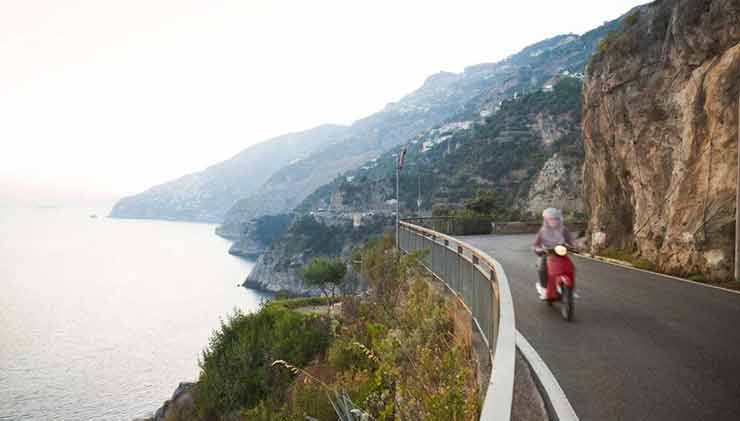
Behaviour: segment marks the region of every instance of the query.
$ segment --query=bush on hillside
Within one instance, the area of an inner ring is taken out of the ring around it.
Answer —
[[[250,408],[266,397],[282,395],[293,377],[289,372],[271,369],[270,364],[277,359],[289,360],[301,365],[306,365],[318,354],[325,350],[330,340],[329,325],[327,321],[318,317],[306,316],[282,308],[267,305],[255,314],[244,314],[237,310],[213,334],[200,362],[199,391],[196,404],[200,416],[206,418],[218,417],[241,408]]]

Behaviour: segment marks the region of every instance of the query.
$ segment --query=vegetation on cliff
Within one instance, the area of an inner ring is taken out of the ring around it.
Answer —
[[[409,144],[405,167],[401,174],[401,207],[407,215],[417,209],[417,199],[421,198],[423,207],[428,211],[434,204],[461,208],[465,201],[474,198],[479,190],[494,192],[499,200],[495,217],[502,219],[517,219],[529,211],[528,207],[530,191],[546,161],[556,155],[560,157],[567,173],[580,174],[584,155],[580,132],[582,82],[576,77],[563,76],[556,79],[550,91],[538,90],[517,98],[503,101],[498,111],[483,121],[440,137],[415,139]],[[311,197],[311,203],[304,202],[303,207],[308,208],[330,202],[328,196],[341,197],[342,205],[352,209],[372,209],[373,205],[368,200],[375,197],[394,198],[395,156],[401,149],[397,148],[383,155],[367,169],[361,169],[335,180],[333,189],[325,188]],[[558,187],[579,197],[580,184],[567,185],[563,182]],[[580,208],[576,206],[569,211],[576,213]]]
[[[302,267],[317,257],[333,258],[342,257],[346,260],[353,251],[374,235],[379,235],[392,226],[393,218],[381,215],[363,217],[361,225],[355,227],[351,220],[344,218],[320,217],[307,214],[297,218],[281,236],[276,239],[259,259],[245,282],[245,286],[277,292],[284,292],[297,295],[320,294],[319,290],[303,282],[299,275]],[[357,286],[356,274],[349,274],[347,285],[350,290]]]
[[[201,362],[201,372],[194,405],[189,411],[179,410],[172,404],[166,418],[171,421],[199,420],[227,418],[237,420],[305,420],[308,416],[323,420],[345,419],[337,415],[338,408],[355,409],[377,420],[412,419],[445,420],[476,420],[481,404],[475,357],[471,344],[469,315],[459,303],[442,295],[417,263],[418,255],[398,256],[391,235],[370,242],[362,251],[362,271],[372,286],[368,294],[344,297],[340,311],[328,316],[325,312],[305,313],[289,309],[306,301],[272,301],[263,306],[259,312],[248,315],[237,313],[230,317],[212,337]]]

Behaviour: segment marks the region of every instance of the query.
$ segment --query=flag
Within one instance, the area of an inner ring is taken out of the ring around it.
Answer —
[[[404,147],[399,154],[398,163],[398,169],[401,170],[404,164],[406,152],[406,147]]]

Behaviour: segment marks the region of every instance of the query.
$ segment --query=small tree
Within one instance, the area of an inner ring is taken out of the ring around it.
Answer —
[[[330,300],[329,307],[329,314],[336,295],[337,291],[341,289],[343,283],[344,283],[347,270],[346,266],[339,258],[333,259],[319,257],[312,260],[310,264],[303,268],[300,273],[300,276],[307,285],[319,288],[324,296]]]
[[[465,208],[468,210],[481,215],[492,215],[498,210],[499,201],[495,193],[491,191],[478,191],[476,197],[465,202]]]

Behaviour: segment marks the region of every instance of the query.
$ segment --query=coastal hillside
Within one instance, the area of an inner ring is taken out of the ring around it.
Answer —
[[[324,125],[301,132],[288,134],[261,142],[248,148],[231,158],[206,169],[154,187],[142,193],[119,200],[112,209],[111,216],[121,218],[137,218],[178,220],[217,223],[221,222],[227,210],[240,199],[252,193],[276,171],[284,166],[305,158],[323,146],[339,140],[345,133],[346,127],[331,125]]]
[[[421,134],[441,127],[466,126],[492,115],[503,100],[535,90],[539,90],[556,76],[563,73],[577,75],[583,72],[585,64],[599,40],[618,24],[612,21],[582,35],[564,34],[537,43],[500,62],[481,64],[469,67],[459,74],[444,72],[429,77],[421,88],[397,102],[390,104],[382,111],[354,123],[346,140],[318,151],[307,159],[286,167],[274,174],[255,194],[240,201],[229,211],[219,231],[223,235],[232,237],[241,234],[245,225],[252,219],[267,214],[277,214],[291,211],[312,193],[341,174],[369,165],[384,152]]]
[[[391,214],[395,209],[395,162],[402,147],[407,146],[406,164],[401,177],[401,207],[403,216],[415,216],[419,210],[417,201],[421,196],[421,213],[430,214],[434,206],[459,207],[482,191],[495,192],[499,218],[521,218],[555,204],[573,216],[581,217],[584,209],[582,194],[583,147],[580,130],[582,81],[584,66],[600,39],[620,24],[618,19],[582,35],[563,35],[540,42],[499,63],[469,67],[462,76],[487,74],[487,88],[467,101],[454,116],[412,136],[352,169],[343,172],[324,184],[294,197],[304,199],[294,205],[296,214],[319,214],[322,221],[348,225],[351,217],[371,221],[375,216]],[[291,242],[291,230],[286,230],[269,245],[258,240],[256,227],[261,218],[245,220],[238,218],[231,221],[238,227],[239,237],[230,252],[249,257],[263,252],[245,285],[262,289],[283,290],[299,294],[308,293],[296,281],[295,268],[307,258],[301,253],[292,253],[285,245]],[[361,235],[346,236],[345,251],[363,240]]]
[[[363,219],[362,224],[356,225],[350,220],[342,218],[323,218],[310,215],[304,215],[297,218],[281,235],[276,237],[264,250],[257,260],[256,264],[243,283],[245,287],[271,292],[286,293],[290,295],[317,295],[318,291],[303,284],[298,271],[315,257],[330,256],[337,256],[346,261],[352,260],[352,254],[363,243],[372,237],[381,235],[385,232],[393,229],[394,218],[378,215]]]
[[[595,249],[616,248],[651,262],[660,270],[716,282],[732,279],[736,183],[737,177],[738,99],[740,92],[740,3],[735,0],[696,1],[664,0],[634,9],[620,28],[604,40],[590,64],[585,86],[583,128],[586,158],[585,173],[585,197],[589,214],[592,245]]]
[[[580,36],[572,34],[561,35],[530,46],[501,62],[489,66],[496,69],[488,90],[467,102],[460,114],[407,140],[407,167],[401,174],[401,201],[406,213],[416,213],[420,197],[422,213],[429,213],[433,204],[460,205],[481,189],[497,191],[503,205],[517,212],[535,213],[547,203],[554,203],[574,214],[583,212],[580,190],[583,149],[580,137],[581,82],[586,63],[601,39],[618,26],[621,19],[616,19]],[[298,210],[306,212],[319,209],[330,209],[338,211],[360,211],[390,209],[387,202],[395,198],[395,188],[393,183],[395,158],[403,146],[397,146],[379,157],[364,163],[360,168],[345,173],[313,192],[299,205]]]
[[[416,134],[439,124],[462,111],[468,102],[488,91],[491,85],[490,79],[496,75],[499,69],[494,65],[480,65],[459,74],[443,72],[430,76],[420,88],[397,102],[388,104],[384,109],[370,116],[357,121],[348,129],[344,138],[315,152],[307,158],[286,166],[275,173],[253,194],[242,199],[229,210],[217,232],[227,238],[242,234],[244,225],[252,219],[263,215],[278,214],[291,211],[309,194],[342,173],[360,167],[363,163],[375,158],[387,150],[405,141]]]
[[[495,113],[481,122],[443,126],[416,137],[406,147],[406,162],[400,178],[402,215],[430,214],[433,207],[460,207],[480,191],[495,192],[502,214],[496,216],[502,219],[520,219],[555,204],[570,214],[581,214],[584,207],[581,195],[582,182],[583,148],[580,131],[582,81],[577,77],[560,75],[548,87],[501,103]],[[391,210],[388,202],[395,198],[395,163],[400,146],[366,166],[336,179],[332,184],[310,196],[300,207],[305,211],[327,208],[335,212],[361,212]]]
[[[147,421],[239,420],[260,421],[351,420],[479,420],[487,380],[489,353],[478,345],[480,338],[471,334],[472,319],[463,305],[419,266],[416,254],[401,256],[396,254],[392,236],[367,243],[358,254],[362,256],[362,272],[371,287],[362,294],[347,293],[332,306],[329,297],[272,299],[250,314],[235,311],[213,334],[199,361],[200,371],[197,383],[180,383],[172,396]],[[537,395],[525,403],[536,404],[545,409]]]

